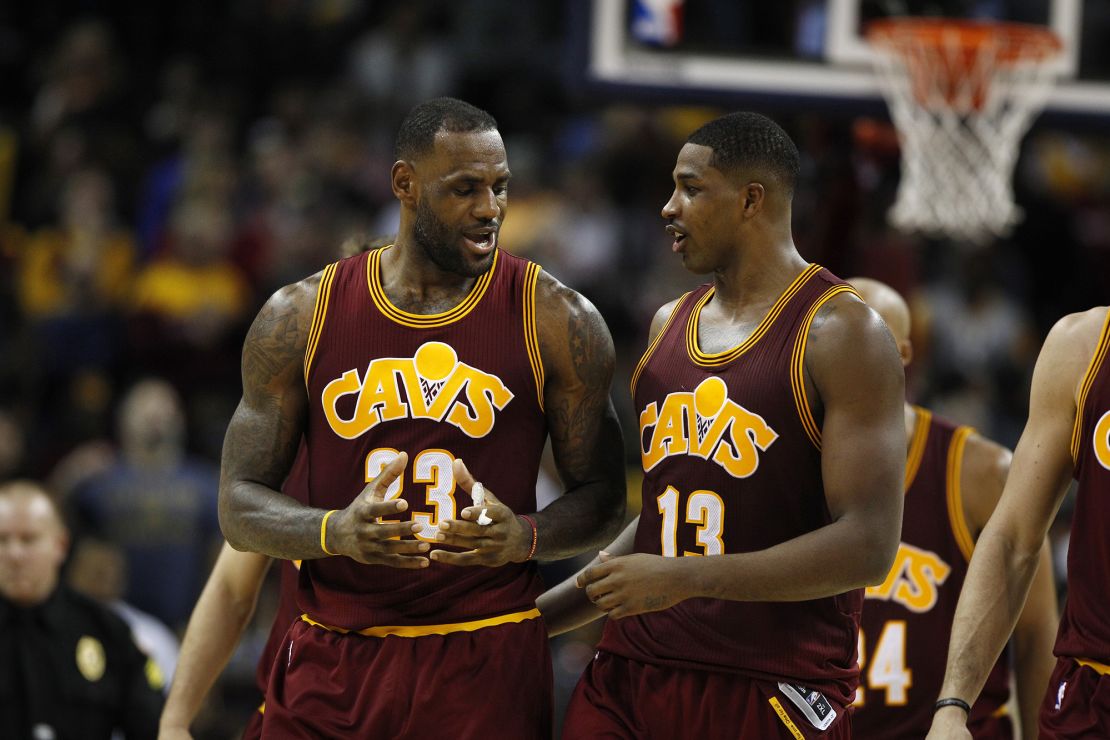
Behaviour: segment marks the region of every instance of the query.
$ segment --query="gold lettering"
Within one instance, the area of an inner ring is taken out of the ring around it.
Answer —
[[[323,390],[321,399],[323,411],[330,427],[339,436],[345,439],[354,439],[378,423],[379,419],[374,411],[364,418],[359,412],[362,411],[361,396],[354,415],[351,419],[341,419],[336,408],[339,398],[362,390],[363,384],[355,369],[346,371],[341,377],[328,383]]]
[[[653,431],[649,456],[659,461],[668,456],[688,453],[689,447],[683,421],[687,408],[691,405],[692,397],[690,393],[671,393],[665,400],[658,420]],[[645,465],[645,470],[651,469]]]
[[[460,366],[455,375],[466,373],[466,396],[475,414],[471,415],[464,404],[456,402],[448,413],[447,421],[453,424],[470,437],[477,438],[483,437],[492,430],[495,420],[494,406],[500,411],[514,396],[497,377],[481,373],[467,366]]]
[[[1101,465],[1106,469],[1110,469],[1110,411],[1106,411],[1096,424],[1093,436],[1093,445],[1096,458]]]

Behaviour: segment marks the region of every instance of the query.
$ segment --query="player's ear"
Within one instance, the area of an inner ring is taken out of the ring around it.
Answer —
[[[766,194],[765,188],[761,183],[755,182],[750,182],[743,187],[741,191],[741,205],[744,215],[749,218],[757,214],[763,207]]]
[[[391,172],[391,185],[393,193],[398,200],[404,205],[415,207],[417,199],[417,186],[414,168],[410,162],[403,160],[399,160],[394,163]]]

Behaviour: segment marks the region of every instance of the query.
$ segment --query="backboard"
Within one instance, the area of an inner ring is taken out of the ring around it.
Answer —
[[[588,0],[589,34],[586,74],[590,82],[656,92],[770,98],[785,106],[803,106],[818,103],[871,108],[882,103],[863,30],[870,21],[894,15],[939,16],[1034,23],[1050,27],[1063,42],[1063,52],[1056,64],[1058,80],[1045,109],[1050,113],[1084,116],[1110,116],[1110,30],[1110,4],[1096,0],[816,0],[781,0],[769,3],[752,0]],[[676,14],[679,29],[669,38],[652,37],[641,17],[646,9]]]

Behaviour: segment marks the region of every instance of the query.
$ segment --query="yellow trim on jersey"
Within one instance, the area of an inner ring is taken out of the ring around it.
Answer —
[[[967,561],[971,560],[974,547],[974,540],[968,527],[964,511],[960,482],[963,456],[966,440],[974,431],[971,427],[961,426],[954,433],[949,445],[946,480],[947,504],[950,526],[956,542]]]
[[[916,417],[914,428],[908,450],[906,466],[904,489],[908,492],[915,478],[920,466],[926,446],[932,415],[930,411],[918,406],[913,406]]]
[[[1080,665],[1090,668],[1102,675],[1110,675],[1110,666],[1099,662],[1075,658],[1076,662]]]
[[[1108,310],[1100,335],[1100,340],[1092,357],[1076,400],[1076,414],[1070,446],[1073,463],[1078,465],[1078,459],[1082,442],[1082,431],[1085,403],[1089,391],[1110,347],[1110,310]]]
[[[332,263],[325,268],[318,287],[305,355],[304,368],[304,375],[306,384],[308,383],[309,375],[322,331],[330,301],[331,288],[338,263]]]
[[[781,704],[776,697],[772,696],[768,700],[778,717],[787,729],[793,736],[797,740],[805,740],[804,735],[790,718]]]
[[[848,293],[862,299],[854,288],[847,284],[839,284],[832,287],[822,293],[809,309],[799,329],[791,357],[790,377],[796,408],[804,430],[816,448],[821,450],[821,431],[813,417],[805,387],[804,376],[804,360],[810,326],[820,308],[829,300],[842,293]]]
[[[538,277],[541,270],[539,264],[531,263],[526,268],[524,284],[523,307],[523,314],[525,345],[536,386],[538,404],[542,412],[544,406],[544,395],[545,377],[537,331],[536,320],[535,295]]]
[[[801,288],[808,279],[822,269],[820,265],[812,264],[800,273],[776,301],[749,337],[737,346],[719,353],[703,353],[698,346],[698,324],[701,311],[716,291],[711,287],[702,297],[694,307],[687,323],[686,332],[687,351],[690,358],[696,365],[713,368],[722,366],[738,358],[753,346],[770,329],[789,301]]]
[[[410,313],[397,308],[390,302],[381,284],[380,265],[382,253],[392,245],[371,252],[367,262],[367,281],[371,298],[374,304],[382,314],[396,323],[412,328],[434,328],[444,326],[459,320],[464,317],[477,306],[491,283],[499,262],[499,250],[494,252],[494,259],[490,268],[478,278],[465,298],[457,305],[446,312],[426,315]]]
[[[636,385],[641,374],[647,362],[656,349],[662,337],[670,326],[685,301],[690,294],[688,291],[679,298],[659,333],[655,337],[649,344],[634,370],[630,383],[630,387],[633,397],[635,396]]]
[[[538,607],[525,611],[511,613],[485,619],[450,624],[382,626],[366,628],[361,630],[350,630],[326,625],[315,621],[306,614],[301,614],[301,620],[309,624],[323,629],[341,634],[355,633],[363,636],[374,637],[396,636],[401,637],[418,637],[432,635],[443,635],[458,632],[468,632],[498,625],[523,622],[540,617]]]
[[[265,711],[265,701],[263,701],[260,705],[257,710],[258,712],[259,713],[264,715]]]
[[[1010,714],[1009,705],[1007,704],[1002,704],[992,712],[990,716],[994,718],[999,718],[1007,716]]]

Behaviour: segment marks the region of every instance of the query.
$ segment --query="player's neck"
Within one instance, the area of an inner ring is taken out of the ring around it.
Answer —
[[[383,252],[381,259],[381,283],[391,301],[396,297],[404,303],[427,301],[439,304],[455,295],[461,301],[470,290],[476,279],[442,269],[429,258],[417,243],[399,238],[394,245]]]
[[[725,269],[714,272],[715,294],[713,300],[721,310],[741,313],[753,306],[775,301],[806,268],[808,264],[797,251],[789,238],[786,243],[761,249],[748,248],[739,253],[737,259]]]

